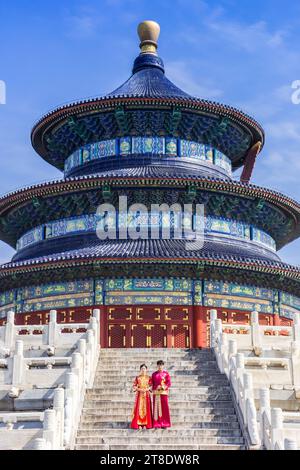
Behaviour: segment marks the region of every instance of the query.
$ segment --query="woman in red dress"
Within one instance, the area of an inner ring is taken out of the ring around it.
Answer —
[[[165,429],[171,426],[170,414],[168,401],[169,389],[171,386],[171,382],[169,373],[164,369],[164,362],[161,360],[157,362],[158,370],[152,374],[152,381],[153,403],[153,428],[161,428]]]
[[[136,394],[134,406],[132,416],[131,428],[136,429],[141,429],[145,426],[147,429],[152,428],[152,410],[150,394],[150,388],[152,385],[152,381],[151,377],[147,374],[147,367],[144,363],[140,367],[140,375],[135,378],[133,385],[133,389]]]

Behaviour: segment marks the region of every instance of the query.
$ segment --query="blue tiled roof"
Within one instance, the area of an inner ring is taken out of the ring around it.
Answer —
[[[130,96],[143,97],[168,98],[192,98],[192,96],[186,93],[172,83],[165,75],[162,61],[157,57],[153,56],[153,54],[143,54],[136,59],[133,71],[133,75],[123,84],[115,90],[107,95],[106,98],[126,97]]]
[[[182,165],[175,165],[173,162],[173,165],[162,164],[158,165],[131,166],[120,168],[114,168],[92,172],[89,167],[86,171],[86,175],[90,175],[104,177],[141,177],[156,178],[167,177],[178,178],[182,177],[192,179],[200,179],[204,177],[211,178],[222,181],[227,180],[231,180],[231,178],[224,173],[223,173],[221,168],[216,170],[217,169],[203,165],[196,167],[196,165],[186,165],[185,167]],[[80,167],[80,176],[84,176],[84,173]],[[74,171],[71,177],[76,176],[76,172]]]
[[[60,243],[56,243],[57,253],[51,248],[51,253],[44,256],[30,257],[30,259],[15,262],[4,265],[1,267],[15,266],[19,266],[23,264],[40,263],[65,259],[96,258],[117,258],[136,258],[155,258],[159,259],[178,258],[185,260],[205,257],[211,259],[261,262],[269,264],[283,264],[275,253],[265,252],[249,245],[245,245],[231,243],[205,242],[204,247],[200,250],[186,250],[185,240],[108,240],[99,242],[96,237],[91,238],[87,237],[83,238],[77,237],[77,247],[70,250],[64,251]],[[46,253],[46,247],[43,247],[43,253]]]

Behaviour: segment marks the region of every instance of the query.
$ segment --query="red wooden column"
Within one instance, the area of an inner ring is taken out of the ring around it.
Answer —
[[[203,307],[199,306],[194,306],[193,309],[193,328],[194,334],[193,343],[192,347],[197,348],[207,347],[205,339],[206,325],[205,314],[205,310]]]
[[[274,314],[273,317],[273,325],[276,326],[280,326],[280,322],[281,324],[279,314]]]
[[[107,308],[104,306],[100,306],[97,308],[100,308],[100,342],[101,348],[106,348],[108,347],[107,340]]]

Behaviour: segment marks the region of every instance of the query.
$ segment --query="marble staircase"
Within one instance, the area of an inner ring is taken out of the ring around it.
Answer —
[[[227,377],[219,372],[214,356],[210,350],[176,349],[103,349],[100,353],[93,389],[87,390],[75,445],[76,450],[131,450],[135,449],[150,450],[154,449],[177,450],[221,450],[225,449],[232,450],[245,449],[245,444],[232,401]],[[145,362],[150,373],[156,369],[156,362],[162,358],[171,376],[172,385],[169,398],[172,427],[168,429],[133,430],[129,428],[134,399],[132,383],[140,365]]]

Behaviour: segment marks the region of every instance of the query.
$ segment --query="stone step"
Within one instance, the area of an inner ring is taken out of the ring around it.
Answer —
[[[149,438],[149,435],[162,438],[169,437],[177,438],[186,437],[207,437],[211,436],[230,437],[241,437],[241,433],[240,429],[185,429],[187,430],[177,429],[177,430],[172,428],[163,430],[154,428],[145,430],[123,429],[105,429],[97,428],[97,436],[103,437],[106,439],[120,437],[118,438],[136,437],[140,438],[140,436]],[[79,429],[77,436],[77,440],[85,437],[88,438],[95,438],[95,430],[85,430]]]
[[[179,383],[179,384],[174,381],[171,381],[171,387],[170,392],[176,390],[178,391],[187,390],[190,388],[208,388],[208,392],[214,391],[218,391],[220,389],[227,390],[227,387],[231,388],[230,387],[227,382],[213,382],[203,381],[199,382],[193,381],[184,381]],[[108,390],[118,388],[124,390],[126,389],[127,393],[133,393],[133,380],[128,382],[121,382],[117,380],[112,381],[98,381],[94,383],[94,388],[98,390],[101,389],[101,394],[103,388]]]
[[[179,384],[184,383],[193,383],[200,384],[203,382],[210,382],[214,384],[218,384],[223,383],[228,386],[229,384],[228,379],[220,375],[200,375],[196,373],[191,374],[179,373],[181,374],[175,373],[177,374],[170,374],[171,383]],[[139,374],[130,373],[126,374],[108,373],[105,372],[104,374],[97,374],[94,379],[94,383],[102,382],[119,383],[128,383],[133,384],[133,382]],[[95,385],[93,388],[97,388]]]
[[[217,407],[224,408],[228,407],[233,406],[230,397],[225,395],[224,399],[221,398],[217,400],[216,399],[208,400],[205,395],[195,394],[181,394],[172,394],[170,402],[170,407],[174,409],[177,408],[183,411],[191,408],[192,409],[200,407],[200,408],[208,406],[213,407]],[[127,394],[114,394],[112,401],[112,395],[108,394],[102,394],[100,398],[90,399],[85,401],[84,408],[86,408],[86,405],[91,405],[87,408],[94,408],[103,407],[111,409],[117,407],[123,406],[124,407],[133,406],[135,400],[126,400]]]
[[[202,384],[203,381],[206,381],[218,384],[224,382],[225,385],[229,386],[227,378],[220,375],[210,376],[208,375],[204,377],[197,374],[189,375],[184,375],[172,374],[171,379],[171,383],[178,384],[184,383],[193,384],[193,383],[198,384]],[[137,374],[132,374],[131,376],[123,374],[112,376],[107,377],[103,376],[96,376],[96,381],[100,381],[104,384],[109,383],[113,384],[118,383],[132,383],[135,378],[136,378]]]
[[[207,361],[203,362],[201,361],[197,362],[193,361],[174,361],[173,363],[169,363],[165,365],[164,370],[172,371],[177,370],[183,370],[196,369],[200,371],[207,371],[211,368],[217,370],[218,370],[217,365],[215,361]],[[136,372],[140,370],[140,363],[137,364],[131,363],[114,361],[110,363],[106,361],[102,361],[100,360],[97,367],[97,372],[105,370],[120,370],[125,368],[127,372],[132,371]],[[152,372],[156,371],[157,367],[155,366]]]
[[[171,374],[178,371],[182,371],[189,370],[193,368],[197,371],[195,373],[208,374],[210,370],[216,374],[225,376],[225,374],[221,374],[220,370],[218,368],[216,363],[210,364],[206,362],[182,361],[183,363],[181,365],[177,365],[176,360],[175,362],[166,364],[163,370],[167,370]],[[98,374],[110,369],[112,372],[127,373],[131,373],[136,375],[140,373],[140,364],[120,364],[116,362],[110,363],[105,362],[107,361],[102,361],[97,365],[96,372]],[[148,374],[152,375],[153,372],[157,371],[157,367],[152,365],[148,363]]]
[[[202,387],[207,387],[211,388],[220,387],[229,387],[228,381],[221,377],[218,379],[206,377],[199,377],[196,375],[188,375],[184,376],[183,375],[179,376],[175,376],[171,377],[171,384],[174,384],[174,386],[179,386],[184,383],[187,387],[195,385],[199,385]],[[126,377],[122,380],[120,376],[116,377],[108,376],[103,379],[99,377],[95,379],[93,387],[96,388],[102,387],[103,385],[107,385],[111,384],[115,386],[117,384],[124,383],[128,384],[132,387],[135,377]]]
[[[200,395],[192,401],[189,401],[182,406],[180,402],[173,401],[169,403],[170,409],[177,410],[175,409],[182,410],[194,409],[202,406],[204,406],[200,404],[204,402],[208,405],[213,406],[220,402],[224,402],[231,403],[230,395],[224,395],[208,397],[205,395]],[[106,409],[111,410],[112,404],[114,408],[127,410],[133,408],[134,401],[126,402],[124,401],[116,403],[113,401],[109,402],[102,397],[94,397],[89,399],[85,399],[84,404],[85,409],[89,408],[93,408]]]
[[[168,364],[165,363],[165,368],[171,369],[175,364],[179,367],[188,365],[189,364],[194,364],[200,366],[198,367],[204,366],[208,367],[217,365],[213,359],[205,359],[193,360],[181,358],[182,359],[174,359],[172,362],[168,360]],[[140,365],[144,362],[139,360],[139,361],[131,359],[126,360],[126,358],[122,359],[123,360],[110,358],[106,359],[100,358],[99,362],[99,366],[104,365],[108,366],[106,367],[113,366],[126,367],[136,368],[140,369]],[[154,370],[158,370],[157,369],[156,361],[147,361],[146,365],[148,368],[154,368]]]
[[[179,445],[153,445],[142,446],[118,445],[98,444],[96,445],[83,444],[75,446],[76,450],[156,450],[175,450],[208,450],[212,451],[219,450],[227,450],[231,451],[236,450],[245,450],[245,445],[225,445],[221,444],[217,445],[189,445],[187,444],[183,446]]]
[[[220,373],[217,368],[208,368],[207,370],[203,369],[185,369],[182,368],[174,370],[170,373],[171,379],[175,376],[182,376],[189,375],[203,377],[207,378],[214,377],[218,378],[220,377],[224,377],[224,375]],[[100,378],[107,377],[118,377],[125,376],[129,378],[135,378],[138,371],[134,370],[130,370],[124,369],[119,370],[116,368],[113,369],[107,368],[105,369],[97,370],[95,375],[95,379]]]
[[[205,383],[194,380],[173,380],[171,383],[171,390],[187,390],[191,388],[195,388],[204,393],[218,392],[222,393],[230,391],[230,387],[228,383],[208,385]],[[126,389],[133,393],[133,381],[117,381],[109,380],[107,381],[102,381],[94,386],[93,391],[87,390],[87,396],[97,393],[103,393],[104,390]]]
[[[202,393],[210,393],[215,392],[222,393],[229,392],[230,388],[229,384],[219,386],[217,391],[215,387],[211,386],[202,385],[202,384],[194,380],[186,382],[187,381],[181,381],[179,382],[175,380],[172,384],[170,391],[175,390],[196,390]],[[133,386],[133,384],[126,381],[119,381],[118,383],[114,382],[110,385],[103,383],[97,387],[93,387],[93,389],[88,389],[86,395],[87,397],[92,396],[98,393],[102,393],[104,391],[109,389],[111,391],[123,389],[125,386],[131,390]]]
[[[171,417],[173,421],[175,420],[195,422],[200,422],[206,417],[212,416],[208,419],[222,418],[221,417],[230,419],[235,415],[235,411],[233,407],[228,408],[205,406],[207,407],[199,407],[193,411],[188,409],[186,411],[178,409],[172,409],[172,415]],[[82,419],[85,420],[87,419],[100,420],[102,419],[106,421],[109,416],[109,412],[111,413],[112,421],[128,421],[128,412],[123,412],[122,416],[114,412],[115,407],[111,407],[113,408],[109,410],[104,410],[88,408],[83,408],[83,412]],[[127,410],[130,410],[129,416],[131,414],[133,406]]]
[[[191,387],[183,385],[179,387],[174,387],[174,384],[168,394],[173,398],[185,390],[191,394],[200,394],[204,400],[208,399],[209,400],[225,399],[224,396],[228,401],[231,398],[230,389],[211,389],[210,391],[206,391],[205,388],[200,385]],[[132,386],[127,384],[121,384],[117,387],[107,386],[99,387],[92,392],[86,394],[86,399],[90,400],[96,399],[98,400],[102,398],[103,394],[108,393],[112,396],[119,393],[121,389],[125,396],[129,394],[134,397],[136,393],[132,390]]]
[[[232,405],[230,407],[208,406],[204,407],[200,407],[194,410],[192,409],[188,409],[184,410],[180,409],[171,409],[170,412],[172,421],[181,421],[198,422],[202,421],[204,415],[211,415],[221,417],[229,417],[229,415],[235,415],[235,411]],[[118,408],[114,407],[113,408],[100,410],[101,409],[85,408],[84,406],[82,419],[84,420],[89,419],[93,417],[98,420],[105,420],[111,417],[111,420],[128,421],[131,416],[132,408],[128,408],[127,413],[125,409],[117,411]]]
[[[94,411],[96,415],[97,410],[104,416],[108,415],[112,412],[112,408],[115,413],[119,413],[120,417],[126,417],[131,416],[132,411],[133,407],[133,404],[129,405],[120,405],[120,406],[116,404],[112,405],[92,405],[89,403],[84,403],[83,410],[88,411]],[[210,403],[205,408],[197,407],[189,407],[184,410],[179,406],[171,406],[170,409],[171,416],[175,417],[176,416],[186,415],[187,416],[193,414],[193,409],[195,413],[200,412],[207,409],[211,410],[215,410],[224,409],[221,407],[215,406]],[[233,407],[225,407],[233,413],[235,411]]]
[[[230,416],[231,419],[228,419],[228,421],[224,421],[224,419],[220,418],[208,421],[205,417],[199,422],[193,424],[193,426],[188,426],[189,423],[181,422],[177,422],[177,424],[172,423],[172,430],[182,432],[195,430],[200,429],[236,430],[240,430],[239,424],[236,416]],[[111,423],[109,422],[104,422],[98,423],[97,421],[93,422],[84,422],[82,421],[79,428],[79,432],[93,431],[93,433],[104,432],[104,430],[107,432],[114,430],[122,431],[127,432],[130,428],[130,423],[126,421],[121,422],[119,421]]]
[[[76,449],[113,450],[160,450],[178,450],[225,449],[236,450],[244,448],[244,441],[232,401],[229,384],[226,375],[220,373],[213,353],[209,350],[203,350],[142,348],[138,349],[111,349],[101,350],[94,381],[94,387],[86,392],[80,424],[76,439]],[[156,368],[157,359],[163,359],[171,376],[170,409],[172,427],[168,429],[130,430],[131,417],[135,396],[132,390],[132,382],[139,372],[140,364],[144,363],[148,365],[149,376]]]
[[[109,446],[114,445],[120,445],[124,446],[131,445],[144,445],[151,444],[149,445],[160,444],[176,444],[176,442],[180,445],[188,444],[186,445],[213,444],[227,444],[240,445],[245,443],[242,437],[216,437],[212,436],[204,437],[206,436],[196,437],[186,437],[184,436],[175,438],[166,436],[156,436],[153,434],[149,437],[142,436],[138,430],[134,437],[110,437],[110,438],[94,436],[89,438],[85,437],[76,438],[76,444],[103,444],[107,443]]]

